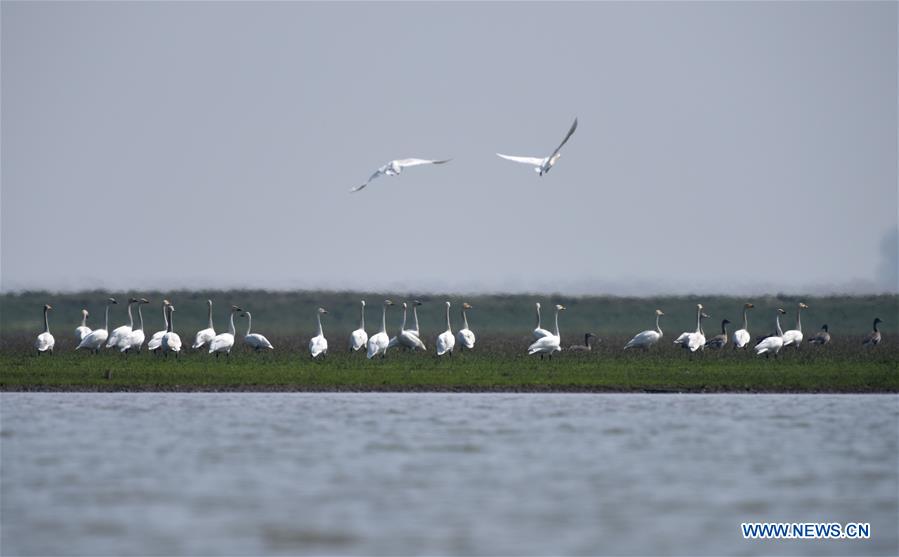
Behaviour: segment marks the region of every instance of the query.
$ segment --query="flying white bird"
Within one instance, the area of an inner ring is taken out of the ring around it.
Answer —
[[[39,354],[43,352],[48,352],[52,355],[55,344],[55,340],[53,336],[50,332],[48,318],[48,311],[53,308],[48,304],[45,304],[43,310],[43,315],[45,327],[43,332],[39,334],[34,344],[35,348]]]
[[[561,156],[560,150],[566,143],[574,133],[577,127],[577,119],[576,117],[570,129],[561,143],[549,156],[544,158],[534,157],[511,156],[497,153],[498,156],[504,159],[520,163],[532,165],[539,176],[546,174],[558,161]]]
[[[402,173],[405,168],[410,167],[428,164],[443,164],[448,162],[453,159],[439,160],[430,160],[414,158],[400,159],[391,161],[381,167],[371,175],[365,183],[350,189],[350,193],[358,191],[364,188],[373,180],[382,176],[396,176]]]

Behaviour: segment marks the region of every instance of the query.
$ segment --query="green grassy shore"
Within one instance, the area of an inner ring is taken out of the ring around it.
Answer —
[[[888,335],[879,347],[863,349],[858,338],[839,339],[824,347],[803,346],[801,350],[786,350],[778,359],[757,357],[751,352],[713,351],[691,355],[671,345],[669,338],[648,352],[622,352],[625,337],[605,337],[591,353],[563,352],[549,361],[525,355],[528,336],[486,336],[479,338],[476,350],[438,359],[432,354],[392,351],[386,359],[366,360],[364,353],[346,353],[344,338],[331,338],[331,353],[319,361],[309,358],[305,341],[295,337],[270,338],[278,350],[258,355],[239,345],[228,359],[188,349],[177,358],[165,358],[147,353],[124,355],[108,351],[97,355],[73,351],[74,342],[58,342],[55,355],[38,357],[31,348],[31,336],[7,334],[0,343],[0,391],[273,391],[504,392],[899,392],[899,352],[896,335]]]

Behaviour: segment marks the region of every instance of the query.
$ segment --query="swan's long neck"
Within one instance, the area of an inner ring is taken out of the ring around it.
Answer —
[[[403,311],[403,318],[400,331],[405,331],[405,328],[407,320],[407,307],[404,306]]]
[[[318,336],[323,336],[323,332],[321,320],[321,313],[317,311],[317,318],[318,332]]]
[[[802,309],[803,308],[799,307],[797,309],[797,313],[796,330],[800,332],[801,332],[801,313]]]
[[[133,329],[133,322],[132,307],[132,303],[128,303],[127,309],[129,320],[129,328]]]
[[[413,306],[413,313],[415,328],[416,331],[420,331],[419,324],[419,322],[417,314],[417,306]]]
[[[697,312],[697,322],[696,333],[701,333],[701,319],[702,309],[698,307]]]
[[[143,320],[142,315],[141,305],[138,305],[138,311],[140,327],[139,330],[143,331],[144,329],[144,324]]]
[[[557,307],[555,314],[555,335],[556,337],[560,337],[559,324],[559,315],[560,311]]]
[[[173,314],[174,310],[170,307],[169,309],[168,316],[167,328],[167,332],[171,333],[173,330]]]
[[[656,331],[661,335],[663,334],[661,329],[660,328],[660,315],[657,314],[656,317]]]
[[[212,305],[210,302],[208,305],[208,328],[213,329],[212,309]]]
[[[234,322],[234,310],[232,310],[230,316],[230,333],[232,336],[236,336],[236,330]]]
[[[536,304],[536,317],[537,319],[536,328],[539,329],[541,328],[541,323],[540,306]]]
[[[86,327],[86,323],[87,315],[83,313],[82,324],[81,326],[84,327]]]
[[[246,332],[246,336],[249,336],[251,331],[251,327],[252,319],[250,312],[246,312],[248,320],[248,327]]]
[[[783,336],[783,332],[779,321],[780,314],[779,312],[776,316],[776,329],[777,335],[781,337]]]
[[[107,303],[105,310],[105,330],[108,331],[109,327],[108,319],[109,313],[109,304]]]
[[[447,331],[450,332],[452,331],[450,321],[450,306],[448,305],[447,304],[446,309],[446,310]]]
[[[744,330],[748,330],[748,308],[744,308],[743,313],[743,328]]]
[[[44,330],[45,334],[50,332],[49,328],[48,315],[48,309],[44,308],[43,314],[45,326]]]
[[[463,308],[462,312],[464,325],[464,329],[469,329],[469,326],[467,320],[467,310]]]
[[[363,303],[361,306],[361,312],[360,329],[365,329],[365,306]]]
[[[387,306],[386,304],[382,306],[382,326],[380,332],[386,334],[386,312]]]

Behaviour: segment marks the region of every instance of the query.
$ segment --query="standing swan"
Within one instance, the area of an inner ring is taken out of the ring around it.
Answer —
[[[397,343],[405,348],[412,350],[421,350],[426,351],[426,345],[421,341],[417,331],[405,328],[407,309],[407,303],[403,302],[403,320],[400,331],[397,337]],[[415,313],[414,308],[412,313]]]
[[[38,335],[35,341],[34,346],[39,355],[44,352],[48,352],[52,355],[55,344],[55,340],[53,336],[50,332],[48,318],[48,311],[53,308],[48,304],[45,304],[43,308],[44,331]]]
[[[167,332],[162,336],[162,350],[167,358],[169,352],[173,352],[177,358],[182,346],[182,343],[179,335],[173,331],[173,314],[176,308],[170,304],[168,306]]]
[[[127,309],[129,324],[120,326],[113,330],[109,336],[105,346],[106,348],[119,347],[121,343],[126,342],[133,329],[133,324],[132,305],[140,300],[133,297],[128,299]]]
[[[349,351],[352,352],[357,351],[367,345],[368,341],[368,335],[365,330],[365,300],[361,300],[361,319],[359,328],[352,332],[349,339]]]
[[[536,313],[537,321],[536,327],[532,333],[534,339],[537,340],[544,337],[553,335],[551,332],[541,327],[541,305],[538,301],[535,305],[536,309]]]
[[[702,312],[703,307],[702,304],[697,304],[697,326],[695,332],[683,332],[673,343],[680,345],[682,348],[687,349],[691,352],[704,348],[706,340],[702,328],[702,319],[709,317]]]
[[[765,338],[758,343],[754,348],[757,355],[765,354],[767,359],[773,352],[775,358],[784,345],[784,333],[782,330],[779,319],[781,315],[785,315],[786,311],[778,307],[776,314],[776,334]]]
[[[116,298],[109,298],[106,305],[105,314],[105,328],[101,329],[95,329],[82,340],[76,348],[76,350],[84,348],[97,353],[106,341],[108,337],[108,327],[109,305],[112,304],[117,304]]]
[[[312,358],[316,358],[320,355],[327,354],[328,346],[327,340],[324,335],[321,320],[321,315],[329,313],[323,308],[319,307],[316,312],[317,325],[318,329],[318,334],[309,341],[309,348]]]
[[[656,326],[654,330],[646,330],[641,332],[636,335],[625,345],[624,350],[631,348],[641,348],[645,351],[660,340],[664,336],[659,323],[660,317],[666,315],[659,309],[655,309],[656,319]]]
[[[154,353],[161,349],[162,338],[167,331],[168,327],[168,320],[167,307],[170,303],[166,298],[162,302],[163,315],[164,319],[164,329],[156,332],[152,335],[150,340],[147,344],[149,350]]]
[[[420,334],[419,321],[417,313],[417,307],[423,305],[421,301],[415,299],[412,303],[413,314],[414,326],[414,334],[420,338]]]
[[[874,319],[873,326],[873,330],[867,334],[863,340],[863,346],[870,346],[872,347],[878,345],[881,341],[882,337],[881,333],[878,329],[878,324],[883,322],[879,317]]]
[[[475,334],[470,330],[467,318],[467,310],[471,309],[474,307],[467,303],[462,304],[463,327],[457,334],[457,340],[460,345],[460,351],[464,351],[465,349],[472,350],[474,347],[476,339]]]
[[[82,309],[82,324],[75,329],[77,341],[81,342],[85,337],[91,333],[91,329],[86,325],[86,321],[89,314],[88,309]]]
[[[551,359],[553,353],[557,351],[561,351],[561,337],[559,329],[559,312],[567,309],[561,305],[556,305],[555,318],[555,334],[551,334],[540,338],[529,346],[528,351],[528,355],[539,353],[542,360],[545,354]]]
[[[799,302],[797,312],[796,329],[787,331],[783,335],[783,347],[794,346],[798,349],[801,345],[803,339],[803,335],[801,325],[801,311],[809,307],[806,304]]]
[[[230,352],[233,346],[236,333],[234,322],[234,313],[240,311],[244,311],[239,307],[232,304],[230,314],[230,327],[229,332],[218,334],[210,341],[209,346],[208,353],[215,353],[217,358],[221,352],[223,352],[230,356]]]
[[[455,342],[455,338],[451,329],[450,316],[450,302],[446,300],[446,315],[447,329],[439,335],[436,344],[437,357],[448,353],[451,357]]]
[[[207,299],[208,311],[208,328],[198,331],[195,336],[195,340],[192,345],[192,349],[197,349],[201,348],[212,340],[216,335],[213,324],[212,311],[212,307],[213,303],[211,299]]]
[[[122,353],[133,350],[139,353],[145,340],[144,322],[143,322],[141,306],[150,302],[148,300],[142,297],[139,301],[137,306],[139,318],[139,328],[132,331],[125,340],[117,345]]]
[[[751,303],[745,303],[743,310],[743,327],[733,333],[732,340],[734,350],[746,348],[751,339],[748,329],[748,310],[755,306]]]
[[[268,349],[273,350],[273,346],[264,335],[256,333],[251,333],[252,316],[248,310],[243,315],[248,318],[248,324],[247,331],[244,337],[244,342],[257,352],[263,349]]]
[[[388,299],[383,302],[382,313],[382,326],[379,332],[372,336],[368,341],[367,358],[371,359],[380,354],[382,358],[386,356],[390,340],[386,332],[386,315],[387,307],[394,303]]]

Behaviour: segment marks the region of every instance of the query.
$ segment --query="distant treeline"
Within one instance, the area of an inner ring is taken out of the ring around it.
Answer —
[[[315,309],[320,306],[329,310],[323,322],[326,335],[337,340],[358,326],[361,299],[366,299],[366,329],[374,333],[380,326],[382,301],[388,297],[398,304],[416,299],[424,303],[419,309],[422,334],[431,337],[445,330],[444,300],[451,300],[454,331],[461,325],[460,311],[463,300],[475,306],[469,313],[471,329],[485,333],[528,335],[535,325],[535,301],[543,304],[543,327],[551,329],[553,325],[553,307],[557,302],[567,306],[560,319],[561,333],[570,339],[589,331],[602,336],[631,334],[653,327],[656,307],[666,312],[660,323],[667,338],[695,328],[695,304],[702,303],[711,317],[704,325],[706,332],[717,331],[724,317],[739,327],[743,302],[753,302],[756,308],[750,312],[750,331],[761,333],[774,329],[774,310],[781,306],[789,312],[783,323],[793,328],[797,303],[801,301],[811,306],[802,315],[803,330],[809,333],[827,322],[833,336],[862,335],[868,331],[875,316],[884,319],[880,329],[886,333],[899,332],[899,295],[841,296],[810,296],[778,295],[748,297],[718,296],[661,296],[657,297],[571,296],[556,294],[496,295],[444,295],[401,292],[267,291],[262,290],[182,291],[162,292],[149,291],[119,292],[96,291],[73,293],[28,292],[0,295],[0,334],[42,330],[42,305],[51,303],[50,326],[55,335],[64,334],[80,324],[82,307],[90,312],[88,326],[95,328],[103,325],[105,299],[111,295],[120,302],[110,309],[110,327],[127,323],[126,302],[131,296],[148,298],[152,303],[143,307],[146,331],[163,329],[162,298],[170,300],[176,307],[176,330],[191,334],[207,325],[206,299],[214,300],[213,315],[216,331],[227,331],[229,307],[234,304],[252,312],[254,331],[270,335],[315,335]],[[397,330],[402,318],[402,307],[395,306],[388,311],[388,330]],[[246,320],[235,320],[239,331],[246,327]]]

